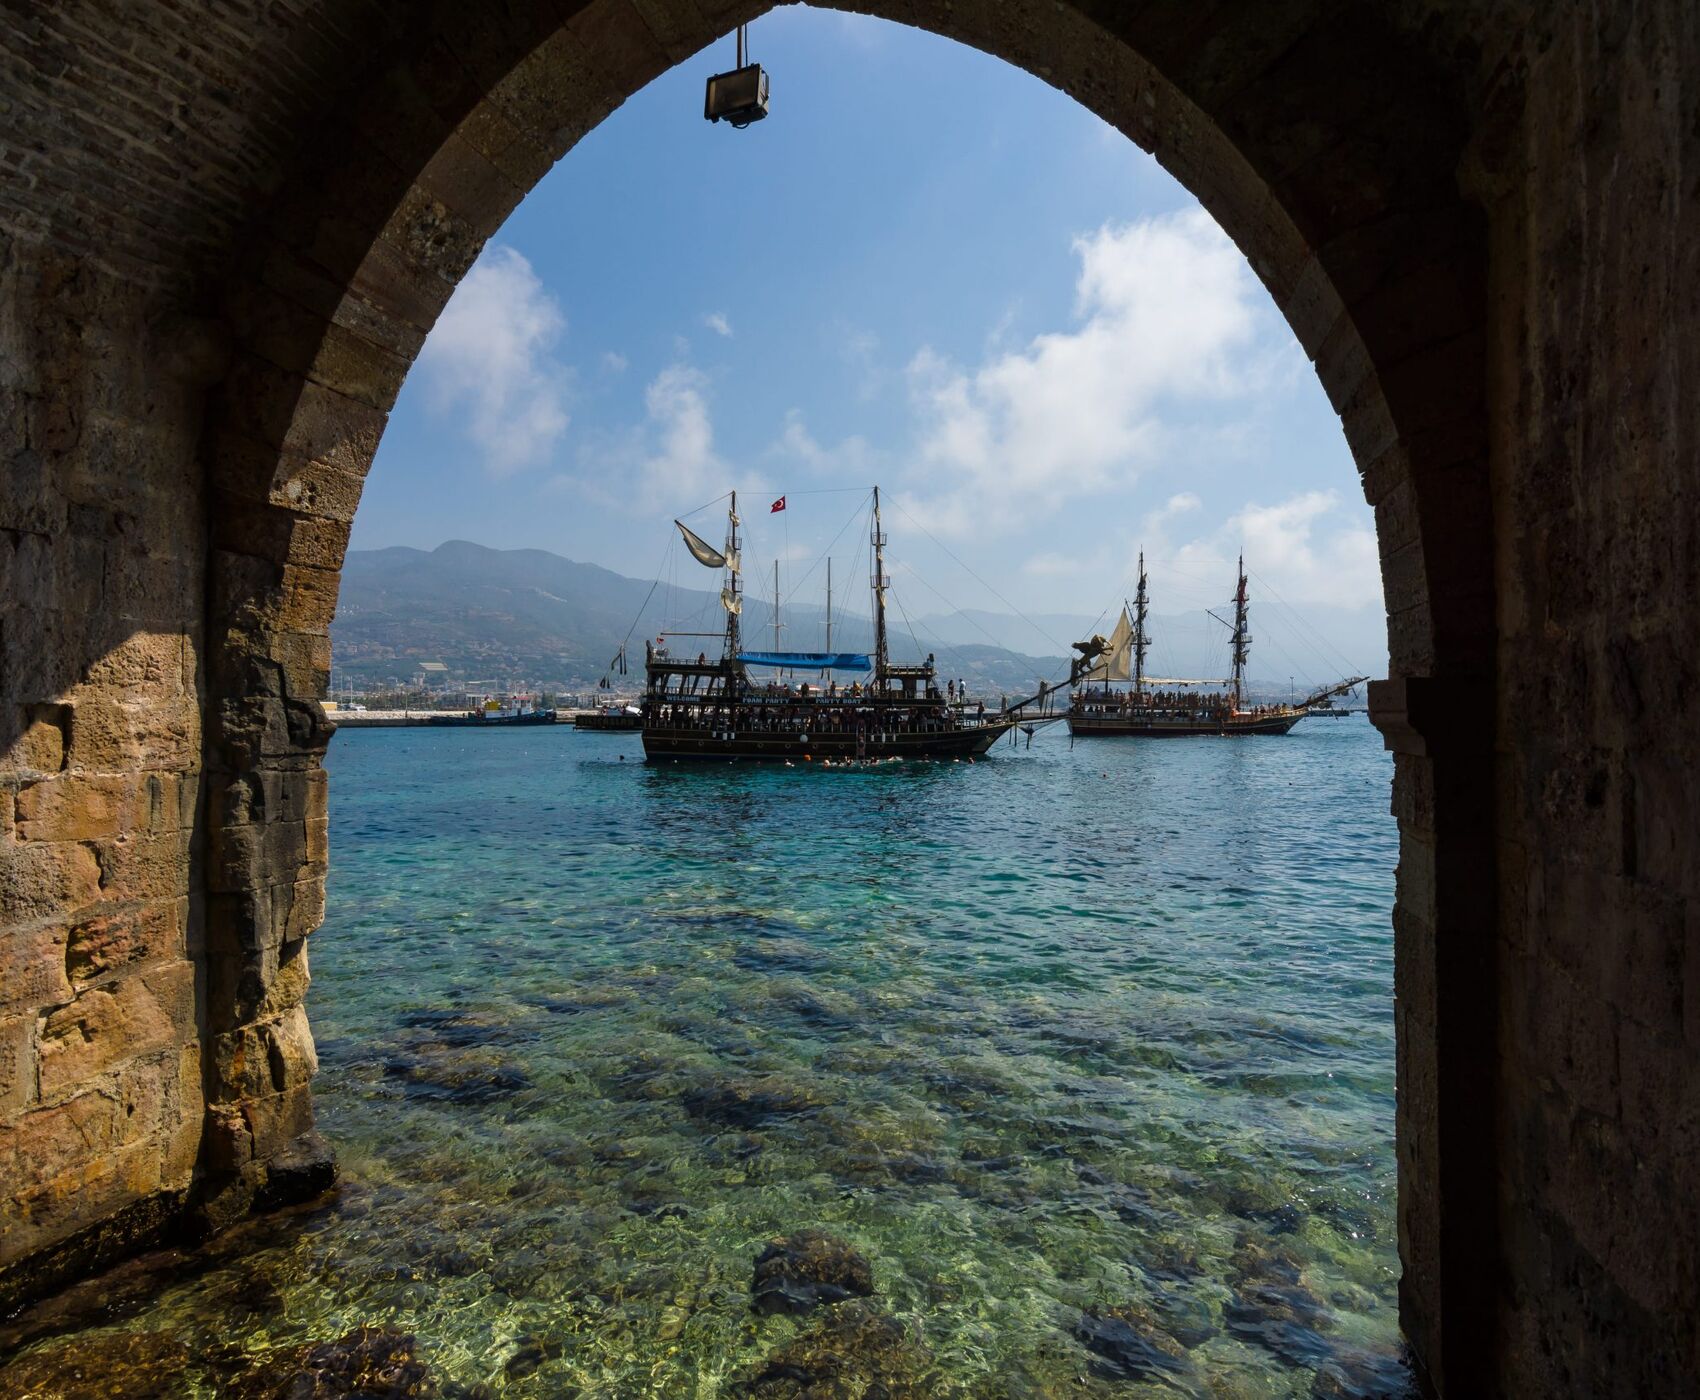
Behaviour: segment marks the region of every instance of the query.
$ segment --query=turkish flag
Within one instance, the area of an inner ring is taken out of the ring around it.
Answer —
[[[770,513],[775,513],[780,512],[786,509],[786,497],[782,496],[770,504]]]

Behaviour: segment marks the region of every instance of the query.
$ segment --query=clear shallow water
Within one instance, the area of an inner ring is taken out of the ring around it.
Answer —
[[[328,919],[311,944],[320,1128],[337,1145],[345,1181],[341,1199],[246,1258],[181,1280],[117,1329],[256,1350],[330,1339],[364,1323],[405,1329],[445,1392],[600,1397],[792,1396],[777,1380],[749,1390],[768,1358],[816,1322],[751,1312],[751,1261],[767,1238],[814,1226],[844,1238],[871,1261],[878,1305],[910,1329],[895,1397],[1398,1394],[1390,908],[1397,838],[1387,807],[1391,763],[1359,718],[1307,721],[1286,739],[1069,743],[1060,730],[979,763],[844,769],[644,766],[636,736],[571,732],[347,731],[331,747],[333,862]],[[267,1306],[232,1310],[231,1298],[258,1287]]]

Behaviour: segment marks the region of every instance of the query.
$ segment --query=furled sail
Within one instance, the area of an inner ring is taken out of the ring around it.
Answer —
[[[720,596],[723,608],[730,614],[739,615],[742,610],[742,597],[729,588],[722,588]]]
[[[680,521],[676,520],[675,523],[681,532],[687,548],[691,554],[700,564],[710,568],[722,568],[728,563],[725,555],[693,532]]]
[[[1111,681],[1126,681],[1131,679],[1130,657],[1133,629],[1125,606],[1101,659],[1089,674],[1093,679]]]

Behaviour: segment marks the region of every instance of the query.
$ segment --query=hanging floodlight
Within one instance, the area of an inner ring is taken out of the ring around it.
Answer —
[[[706,86],[704,116],[713,123],[725,119],[737,130],[766,117],[768,105],[768,77],[759,64],[747,63],[747,26],[739,25],[736,32],[737,66],[734,70],[709,77]]]

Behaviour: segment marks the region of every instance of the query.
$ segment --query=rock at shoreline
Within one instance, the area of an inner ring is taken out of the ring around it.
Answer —
[[[807,1313],[816,1308],[857,1297],[866,1298],[875,1292],[870,1263],[847,1243],[823,1231],[807,1229],[769,1243],[755,1259],[751,1306],[760,1313]]]

